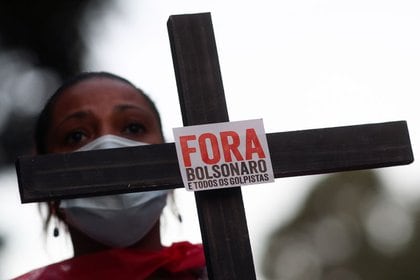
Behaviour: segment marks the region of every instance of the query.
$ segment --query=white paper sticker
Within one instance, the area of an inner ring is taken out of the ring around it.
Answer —
[[[184,185],[188,191],[197,191],[240,186],[245,185],[273,182],[274,178],[272,166],[262,119],[217,123],[176,128],[173,129],[177,154]]]

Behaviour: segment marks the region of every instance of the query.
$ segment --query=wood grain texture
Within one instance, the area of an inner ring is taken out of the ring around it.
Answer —
[[[171,16],[168,21],[168,28],[180,103],[184,126],[229,121],[213,28],[210,13],[200,14]],[[228,189],[221,189],[204,192],[196,192],[195,196],[202,237],[206,258],[207,268],[210,279],[256,279],[243,202],[240,187]]]
[[[382,123],[307,130],[268,134],[267,137],[275,178],[326,173],[332,172],[358,170],[385,167],[408,164],[414,160],[407,125],[404,121]]]
[[[183,187],[174,143],[96,151],[90,151],[65,154],[51,154],[36,156],[27,156],[19,157],[16,163],[18,179],[22,202],[32,202],[86,196],[111,194],[132,191],[146,191],[160,189],[169,189]],[[276,178],[375,168],[385,167],[408,164],[414,161],[406,121],[395,122],[284,132],[267,134],[267,138],[274,172]]]

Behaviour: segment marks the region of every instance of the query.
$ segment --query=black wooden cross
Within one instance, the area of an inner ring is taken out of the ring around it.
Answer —
[[[174,143],[107,150],[101,150],[64,154],[51,154],[33,157],[20,157],[16,163],[21,199],[23,203],[79,197],[176,188],[183,187],[176,154]],[[405,121],[383,123],[267,134],[267,137],[275,178],[382,167],[406,164],[414,161],[407,128]],[[168,21],[169,33],[184,126],[228,121],[228,117],[211,18],[209,13],[171,16]],[[231,188],[197,192],[195,194],[208,271],[210,279],[256,279],[240,187]]]

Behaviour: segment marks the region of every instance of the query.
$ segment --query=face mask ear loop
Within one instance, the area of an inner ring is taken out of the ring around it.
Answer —
[[[179,211],[179,209],[177,205],[175,197],[175,193],[173,191],[168,194],[168,199],[167,197],[170,207],[171,211],[178,221],[180,223],[182,223],[182,216]]]
[[[51,213],[51,217],[53,220],[54,226],[53,231],[53,235],[54,237],[58,237],[59,235],[58,216],[57,215],[58,203],[57,201],[52,201],[50,205]]]

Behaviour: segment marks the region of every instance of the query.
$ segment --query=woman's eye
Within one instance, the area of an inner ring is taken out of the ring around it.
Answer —
[[[130,123],[124,130],[124,132],[132,134],[136,134],[143,133],[145,130],[144,126],[138,123]]]
[[[75,132],[70,132],[66,137],[65,141],[69,144],[77,144],[83,141],[86,136],[85,133],[84,133],[80,131],[73,131]]]

